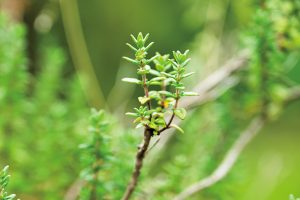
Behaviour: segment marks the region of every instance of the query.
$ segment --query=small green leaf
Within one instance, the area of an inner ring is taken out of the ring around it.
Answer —
[[[145,46],[145,51],[149,50],[149,49],[154,43],[155,42],[152,42],[150,43],[149,44],[146,48]]]
[[[138,64],[140,63],[136,60],[132,59],[128,57],[123,56],[125,57],[122,58],[134,64]]]
[[[150,100],[150,98],[148,97],[138,97],[139,102],[142,104],[144,104]]]
[[[167,78],[165,81],[166,84],[173,83],[177,81],[173,78]]]
[[[169,78],[174,78],[176,77],[170,74],[165,72],[161,72],[161,74],[162,74]]]
[[[182,120],[184,120],[186,116],[186,112],[187,113],[185,109],[183,108],[178,108],[180,109],[175,109],[174,112],[174,114]]]
[[[175,124],[171,124],[170,127],[172,127],[178,130],[179,132],[184,133],[184,130],[177,125]]]
[[[144,44],[145,43],[149,37],[150,34],[148,32],[144,38],[143,39]]]
[[[143,82],[141,80],[134,78],[123,78],[122,81],[130,83],[140,84]]]
[[[189,58],[185,60],[181,65],[183,67],[187,65],[190,61],[192,59]]]
[[[159,72],[155,70],[151,69],[150,72],[150,74],[157,76],[160,76],[160,72]]]
[[[149,85],[157,85],[159,86],[163,83],[156,81],[151,82],[153,81],[149,82]]]
[[[186,88],[182,85],[178,85],[174,87],[179,90],[184,90]]]
[[[159,128],[154,122],[150,122],[148,125],[149,127],[155,130],[158,130]]]
[[[130,44],[128,43],[125,44],[134,51],[136,52],[138,50]]]
[[[140,122],[144,125],[147,125],[151,122],[149,120],[145,119],[144,119]]]
[[[173,93],[172,93],[168,91],[160,91],[157,93],[168,96],[169,97],[174,97]]]
[[[149,97],[152,99],[160,99],[160,96],[158,92],[156,91],[149,91]]]
[[[187,73],[183,75],[182,74],[182,78],[185,78],[190,76],[194,74],[196,72],[189,72],[191,73]]]
[[[152,81],[161,81],[167,79],[164,77],[156,77],[152,79],[150,80]]]
[[[143,117],[138,117],[132,122],[135,123],[141,122],[142,118]]]
[[[155,65],[155,68],[159,71],[164,71],[164,66],[160,64],[156,64],[158,65]]]
[[[137,129],[143,127],[145,125],[142,123],[138,123],[135,128]]]
[[[199,94],[195,92],[183,92],[182,96],[198,96]]]
[[[138,114],[136,113],[128,112],[126,113],[125,114],[125,115],[134,117],[138,117]]]
[[[155,119],[158,118],[156,119],[160,118],[163,118],[164,117],[164,113],[160,112],[153,112],[152,114]]]
[[[139,68],[137,72],[137,74],[142,75],[144,75],[150,73],[150,70],[142,68]]]
[[[137,40],[132,34],[130,35],[132,39],[136,44],[137,42]]]
[[[149,65],[145,65],[144,68],[145,70],[150,71],[151,67]]]
[[[155,123],[161,126],[165,127],[166,125],[166,123],[164,119],[163,118],[159,118],[155,120]]]
[[[154,60],[159,56],[157,55],[154,56],[146,61],[147,64],[153,62],[153,60]]]

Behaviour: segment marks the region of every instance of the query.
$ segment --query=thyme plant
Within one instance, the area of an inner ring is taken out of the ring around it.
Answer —
[[[8,192],[6,190],[9,183],[10,175],[8,173],[8,169],[9,167],[7,166],[5,167],[4,168],[0,173],[0,200],[12,200],[17,196],[14,194],[8,194]]]
[[[72,163],[78,163],[78,157],[76,153],[77,147],[83,137],[79,134],[86,124],[85,120],[89,110],[83,94],[78,80],[76,74],[69,74],[66,80],[65,60],[66,62],[64,51],[54,42],[48,45],[39,46],[39,54],[37,62],[38,66],[34,75],[30,72],[29,63],[26,54],[26,28],[24,25],[11,21],[9,17],[3,13],[0,13],[0,110],[0,163],[14,163],[14,175],[18,177],[18,181],[12,181],[9,186],[21,196],[26,193],[27,198],[48,200],[55,199],[62,199],[63,192],[72,182],[79,170],[79,166]],[[69,169],[67,174],[62,168]],[[41,185],[48,185],[48,187],[41,187]],[[53,176],[54,172],[57,176]]]
[[[135,151],[134,143],[136,145],[137,139],[132,133],[125,130],[116,123],[114,117],[110,115],[102,110],[99,111],[92,109],[89,120],[89,127],[86,142],[80,145],[80,158],[83,169],[81,172],[81,178],[79,182],[83,184],[82,185],[79,196],[81,200],[115,199],[121,199],[123,192],[126,188],[126,179],[121,177],[130,177],[132,165],[131,159],[134,155]],[[73,193],[72,189],[70,192]]]
[[[147,58],[148,51],[154,43],[152,42],[146,45],[149,35],[144,36],[141,32],[135,37],[131,35],[134,45],[126,43],[135,54],[135,58],[124,57],[124,59],[136,65],[137,67],[137,73],[140,77],[139,79],[135,78],[122,78],[123,81],[139,85],[144,89],[144,96],[137,97],[140,104],[140,108],[134,108],[135,112],[129,112],[125,114],[135,118],[136,128],[144,127],[144,138],[143,143],[139,148],[136,157],[135,169],[134,170],[130,181],[124,194],[122,199],[126,200],[130,198],[136,187],[143,163],[144,158],[150,144],[151,138],[161,134],[166,130],[170,128],[174,128],[183,133],[183,129],[173,123],[175,116],[183,120],[186,116],[186,109],[178,107],[178,103],[181,98],[185,96],[193,96],[198,94],[191,92],[186,92],[183,80],[193,74],[193,72],[186,73],[186,67],[190,60],[188,56],[189,49],[182,53],[179,51],[173,51],[173,57],[171,60],[168,54],[166,55],[157,54],[151,58]],[[149,65],[154,63],[154,68]]]
[[[106,134],[109,128],[109,124],[106,120],[103,111],[97,111],[93,108],[90,118],[90,123],[89,132],[90,134],[89,141],[84,144],[80,145],[81,151],[81,160],[84,165],[84,169],[81,174],[81,175],[86,182],[87,186],[82,188],[81,193],[80,199],[84,200],[93,199],[97,199],[97,195],[98,196],[104,197],[105,193],[105,187],[98,188],[97,185],[100,184],[99,175],[100,171],[104,168],[107,167],[107,163],[109,163],[109,158],[111,154],[108,144],[109,139]]]
[[[152,164],[150,173],[151,179],[143,182],[143,193],[145,198],[156,199],[172,199],[173,195],[185,190],[189,182],[193,182],[195,177],[200,177],[206,180],[214,173],[213,169],[217,170],[226,154],[226,152],[230,152],[234,146],[234,142],[239,140],[245,129],[245,124],[259,116],[263,121],[268,121],[276,119],[286,107],[287,101],[291,88],[299,87],[299,83],[291,80],[288,74],[291,69],[295,66],[299,57],[299,14],[299,4],[295,1],[287,1],[283,2],[271,0],[266,2],[266,5],[258,9],[253,18],[247,33],[242,37],[246,42],[244,47],[250,51],[248,63],[247,67],[233,75],[241,79],[238,83],[210,103],[206,103],[204,107],[197,107],[192,116],[187,119],[188,123],[182,125],[184,128],[188,126],[187,132],[196,134],[189,134],[180,140],[176,139],[177,135],[172,138],[171,144],[167,151],[160,152],[158,161]],[[238,181],[235,176],[240,176],[242,170],[239,165],[220,182],[214,186],[197,191],[196,199],[233,199],[231,192],[236,190],[236,185]],[[192,166],[188,166],[189,170],[185,170],[185,177],[178,176],[178,172],[188,168],[184,164],[190,161],[194,162]],[[184,162],[178,164],[177,157]],[[146,188],[151,183],[154,187]],[[161,170],[156,170],[158,165]]]

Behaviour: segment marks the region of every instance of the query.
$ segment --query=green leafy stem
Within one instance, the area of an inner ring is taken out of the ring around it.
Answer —
[[[136,157],[136,161],[135,168],[132,174],[131,180],[127,187],[122,199],[126,200],[130,198],[136,187],[138,179],[143,163],[144,158],[150,143],[152,137],[160,134],[170,128],[174,128],[183,133],[183,129],[177,125],[172,123],[175,117],[175,116],[183,120],[186,116],[186,109],[178,107],[178,103],[181,98],[185,96],[194,96],[198,93],[190,92],[186,92],[183,80],[193,74],[193,72],[186,73],[186,67],[191,60],[188,56],[189,50],[186,50],[183,54],[179,51],[173,51],[173,58],[169,58],[170,54],[162,55],[158,53],[154,56],[148,59],[147,57],[149,48],[155,43],[151,42],[146,45],[146,43],[150,35],[148,34],[144,36],[140,32],[137,37],[131,35],[134,45],[127,43],[127,46],[135,52],[135,58],[123,57],[126,60],[137,66],[137,73],[141,78],[122,78],[123,81],[139,85],[144,89],[144,96],[137,97],[141,105],[139,108],[134,108],[134,112],[127,112],[126,115],[135,117],[136,128],[144,127],[144,139],[143,144],[138,150]],[[165,119],[169,116],[169,120]],[[150,66],[153,63],[154,67]]]

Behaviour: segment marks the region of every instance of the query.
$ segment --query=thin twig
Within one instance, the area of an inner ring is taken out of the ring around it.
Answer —
[[[239,137],[235,142],[231,149],[228,152],[221,163],[213,173],[209,176],[193,184],[187,188],[173,199],[174,200],[183,200],[200,191],[205,188],[209,187],[222,179],[226,176],[233,166],[241,153],[247,145],[256,135],[261,129],[265,123],[264,119],[260,117],[256,117],[258,118],[253,119],[249,126],[246,129]]]
[[[83,179],[78,178],[69,188],[66,193],[64,197],[64,200],[74,200],[78,199],[78,197],[80,193],[81,188],[85,185],[86,185],[86,181],[82,180]]]
[[[144,137],[144,141],[143,145],[138,151],[136,155],[136,162],[134,171],[132,174],[131,180],[127,187],[127,188],[122,198],[122,200],[128,200],[131,196],[133,192],[136,187],[143,163],[144,158],[150,143],[151,137],[153,133],[152,132],[153,130],[145,128]]]
[[[176,99],[174,108],[173,112],[170,118],[168,123],[167,123],[165,127],[158,131],[158,135],[164,131],[170,128],[175,116],[175,112],[174,110],[177,109],[179,100],[178,94],[178,90],[176,90],[177,97]]]
[[[300,87],[298,86],[296,86],[290,89],[289,90],[289,94],[286,100],[287,103],[293,102],[294,101],[299,100],[300,96]]]

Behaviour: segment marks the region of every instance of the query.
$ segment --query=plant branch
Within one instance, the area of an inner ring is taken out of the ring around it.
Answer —
[[[83,180],[79,178],[78,179],[73,182],[73,183],[68,189],[65,195],[64,196],[64,200],[74,200],[78,199],[78,197],[80,193],[81,188],[87,184],[86,181]]]
[[[143,165],[143,161],[145,157],[145,155],[149,146],[150,142],[153,132],[151,129],[145,128],[144,135],[144,141],[142,147],[140,148],[139,149],[136,155],[136,162],[134,171],[132,174],[131,180],[127,187],[127,188],[122,198],[122,200],[126,200],[130,199],[131,196],[137,185],[138,179],[140,175],[141,169]]]
[[[253,120],[247,128],[239,137],[234,144],[229,150],[225,156],[223,160],[213,173],[209,176],[195,183],[187,188],[172,200],[182,200],[204,189],[213,185],[223,179],[230,171],[239,157],[241,153],[245,148],[250,141],[254,138],[261,129],[266,122],[266,120],[262,117],[258,117]],[[295,87],[290,89],[289,94],[286,99],[284,103],[290,103],[300,99],[300,87]]]
[[[172,123],[174,119],[175,115],[175,113],[173,109],[173,112],[171,116],[169,121],[165,127],[158,131],[158,135],[164,131],[170,128],[170,126]],[[176,109],[177,109],[179,100],[178,94],[178,90],[176,90],[177,97],[175,101],[174,109]]]
[[[173,199],[174,200],[182,200],[204,189],[213,185],[224,178],[228,173],[231,169],[237,160],[241,153],[247,145],[257,134],[261,129],[265,123],[265,121],[262,117],[258,117],[252,120],[252,121],[242,134],[239,137],[235,142],[231,148],[227,153],[221,163],[212,174],[205,178],[193,184],[187,188]]]
[[[286,100],[286,103],[290,103],[292,102],[300,99],[300,86],[296,86],[292,88],[291,88],[289,92],[289,94]]]
[[[124,194],[122,198],[122,200],[129,200],[134,191],[137,185],[138,179],[140,175],[143,164],[143,161],[145,157],[147,151],[151,140],[151,138],[153,135],[153,129],[151,129],[147,126],[145,126],[144,133],[144,140],[142,145],[138,149],[138,151],[136,155],[135,168],[132,174],[131,179]],[[144,92],[146,97],[149,98],[149,91],[148,87],[146,83],[147,82],[147,78],[146,75],[142,75],[143,86]],[[151,108],[151,104],[150,99],[147,103],[148,109],[149,111]],[[141,67],[145,66],[143,65],[143,63]],[[151,114],[150,117],[151,119]]]
[[[236,57],[231,59],[224,65],[210,75],[205,79],[201,81],[196,85],[192,91],[198,92],[198,96],[192,97],[185,99],[186,98],[181,99],[178,106],[190,109],[196,106],[199,106],[208,101],[214,100],[223,94],[223,92],[215,92],[220,90],[216,89],[220,85],[226,83],[225,85],[227,85],[226,90],[237,84],[239,80],[233,79],[233,74],[238,71],[244,68],[249,60],[249,56],[246,50],[244,50]],[[163,148],[172,136],[172,134],[163,134],[160,140],[157,144],[156,153]],[[179,120],[174,119],[172,123],[180,123]],[[173,129],[170,129],[168,133],[172,133]]]
[[[142,75],[143,86],[144,92],[146,97],[149,98],[149,90],[146,83],[147,82],[147,78],[146,75]],[[147,103],[148,109],[151,110],[151,102],[150,99]]]

